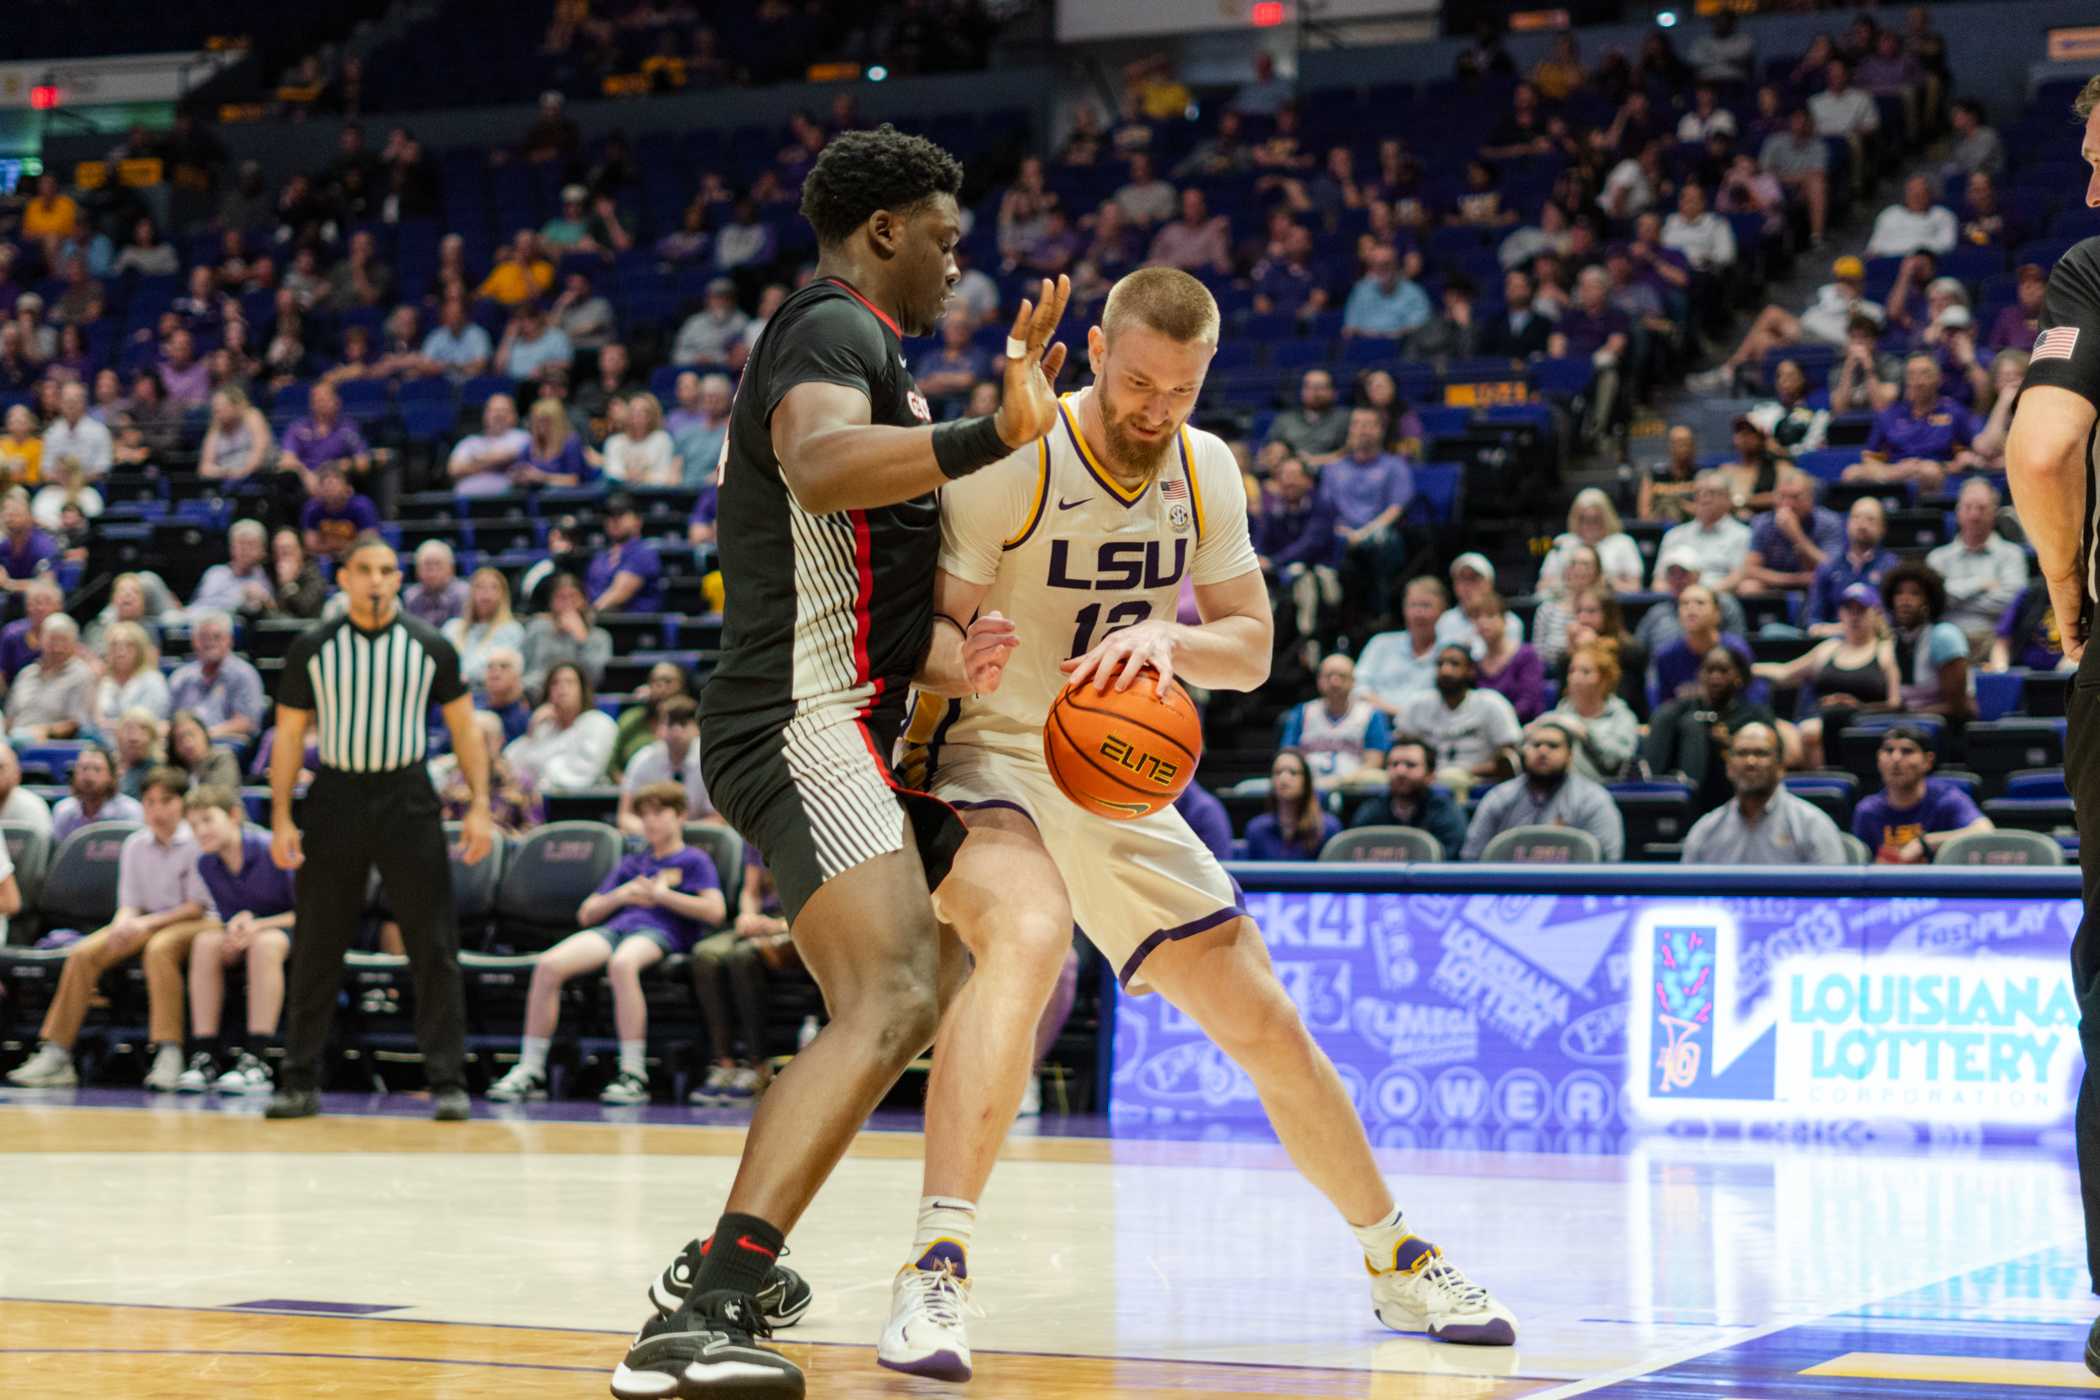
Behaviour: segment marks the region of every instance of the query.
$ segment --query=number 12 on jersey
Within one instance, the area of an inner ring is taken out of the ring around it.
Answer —
[[[1081,657],[1091,651],[1097,642],[1112,632],[1148,620],[1150,616],[1150,603],[1142,600],[1131,600],[1107,607],[1105,622],[1097,636],[1096,627],[1103,623],[1104,604],[1100,602],[1091,603],[1077,614],[1071,658]]]

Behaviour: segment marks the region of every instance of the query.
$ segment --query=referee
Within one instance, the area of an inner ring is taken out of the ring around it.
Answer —
[[[318,1113],[318,1068],[336,1006],[343,960],[365,903],[368,873],[376,864],[402,928],[415,987],[417,1034],[440,1121],[463,1121],[470,1113],[463,1077],[464,1009],[449,861],[439,802],[425,768],[428,709],[439,704],[473,797],[462,827],[463,859],[471,864],[486,857],[492,845],[487,756],[454,648],[433,629],[397,606],[402,577],[394,549],[375,533],[356,539],[335,577],[350,602],[345,615],[310,628],[293,641],[280,679],[271,769],[273,859],[280,868],[297,871],[294,943],[288,980],[284,1069],[266,1116],[293,1119]],[[304,828],[293,823],[293,790],[311,726],[316,726],[320,767],[304,801]]]
[[[2100,447],[2096,447],[2096,420],[2100,420],[2100,238],[2088,238],[2067,252],[2050,275],[2040,326],[2006,446],[2008,480],[2023,529],[2036,553],[2065,655],[2079,665],[2067,704],[2066,779],[2075,803],[2083,881],[2084,918],[2071,946],[2072,971],[2081,1014],[2080,1037],[2087,1067],[2076,1107],[2076,1136],[2091,1282],[2100,1293],[2100,1085],[2094,1074],[2100,1059],[2100,659],[2089,646],[2100,595],[2100,518]],[[2100,209],[2100,76],[2086,83],[2073,105],[2082,128],[2081,157],[2095,168],[2084,195],[2088,206]],[[2100,1375],[2100,1321],[2095,1322],[2086,1342],[2085,1365]]]

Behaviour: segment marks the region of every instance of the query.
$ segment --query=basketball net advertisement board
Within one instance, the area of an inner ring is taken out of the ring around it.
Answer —
[[[1908,1125],[1912,1135],[2025,1140],[2069,1125],[2083,1063],[2067,951],[2081,912],[2075,899],[1702,897],[1645,895],[1319,892],[1297,890],[1249,893],[1285,987],[1341,1074],[1376,1142],[1390,1145],[1579,1146],[1603,1133],[1705,1124],[1757,1125],[1752,1130],[1844,1136]],[[1117,998],[1110,1114],[1145,1124],[1263,1119],[1250,1080],[1158,996]]]

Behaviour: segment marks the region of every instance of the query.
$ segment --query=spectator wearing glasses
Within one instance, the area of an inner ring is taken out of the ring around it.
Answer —
[[[1687,835],[1680,859],[1686,865],[1842,865],[1846,857],[1836,824],[1815,806],[1785,790],[1785,769],[1779,736],[1770,726],[1752,722],[1734,731],[1729,737],[1726,768],[1735,795],[1729,802],[1698,819]]]
[[[1461,852],[1462,860],[1478,860],[1491,840],[1506,831],[1525,826],[1557,826],[1586,831],[1598,840],[1604,861],[1617,862],[1624,854],[1623,820],[1605,788],[1572,770],[1574,739],[1569,730],[1553,718],[1534,721],[1523,734],[1521,772],[1490,790],[1475,809]]]

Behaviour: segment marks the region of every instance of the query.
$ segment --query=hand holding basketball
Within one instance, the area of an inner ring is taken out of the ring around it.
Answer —
[[[1058,416],[1055,382],[1067,355],[1064,343],[1050,344],[1070,294],[1070,278],[1060,275],[1054,286],[1048,279],[1042,280],[1037,301],[1023,299],[1009,335],[1001,405],[993,421],[1000,437],[1010,448],[1019,448],[1044,436],[1055,426]]]
[[[1134,820],[1159,811],[1175,802],[1191,781],[1202,752],[1201,718],[1185,689],[1163,678],[1164,690],[1145,684],[1109,690],[1070,682],[1056,697],[1045,720],[1043,742],[1046,765],[1061,793],[1084,810],[1112,820]]]
[[[962,645],[964,673],[973,694],[988,695],[996,692],[1003,678],[1004,666],[1020,643],[1014,622],[995,611],[981,615],[973,620],[966,631]]]
[[[1061,663],[1070,688],[1077,689],[1092,681],[1096,693],[1107,690],[1112,682],[1117,691],[1127,690],[1147,667],[1157,672],[1156,695],[1164,699],[1174,682],[1174,655],[1177,624],[1157,619],[1112,631],[1087,653]]]

